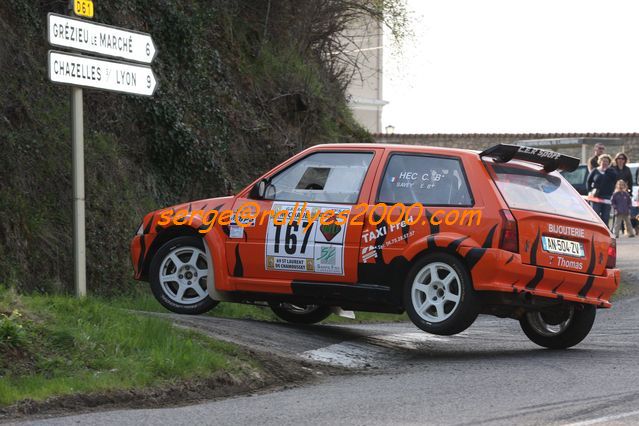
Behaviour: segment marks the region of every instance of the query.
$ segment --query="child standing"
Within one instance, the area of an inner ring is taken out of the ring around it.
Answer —
[[[625,225],[626,231],[629,237],[633,237],[635,236],[633,228],[630,221],[630,211],[632,203],[631,197],[628,192],[627,185],[624,180],[618,180],[616,183],[615,190],[611,198],[612,206],[616,213],[613,229],[615,234],[615,238],[619,238],[619,234],[622,221]]]

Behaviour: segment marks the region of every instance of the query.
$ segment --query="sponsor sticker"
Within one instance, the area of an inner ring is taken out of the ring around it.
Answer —
[[[308,203],[305,209],[297,208],[295,203],[275,202],[272,207],[275,214],[269,217],[266,238],[265,269],[272,270],[299,272],[307,272],[338,275],[344,275],[344,243],[347,227],[347,221],[336,223],[338,215],[343,211],[350,210],[342,205],[332,205]],[[310,219],[317,214],[321,216],[326,213],[324,224],[317,220]],[[308,227],[307,232],[303,230]]]
[[[229,237],[234,239],[243,238],[244,236],[244,228],[240,226],[234,225],[230,225],[229,228]]]

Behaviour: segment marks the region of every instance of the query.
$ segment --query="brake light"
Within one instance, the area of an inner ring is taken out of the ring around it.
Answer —
[[[500,241],[499,246],[501,249],[517,253],[518,251],[518,236],[517,223],[515,218],[510,210],[499,210],[502,217],[502,225]]]
[[[606,269],[607,268],[611,269],[616,267],[616,240],[612,239],[610,244],[608,248],[608,257],[606,265]]]

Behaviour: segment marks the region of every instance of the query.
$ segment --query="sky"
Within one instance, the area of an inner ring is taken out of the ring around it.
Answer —
[[[397,133],[500,133],[557,132],[639,132],[639,1],[541,0],[407,0],[411,15],[412,38],[405,41],[400,49],[393,48],[390,40],[385,40],[383,98],[390,103],[383,108],[383,128],[391,124]]]

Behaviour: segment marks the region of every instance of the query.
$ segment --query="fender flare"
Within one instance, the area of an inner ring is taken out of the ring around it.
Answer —
[[[226,268],[226,264],[225,245],[220,234],[221,232],[219,226],[213,226],[208,232],[201,232],[209,227],[203,224],[203,219],[199,215],[187,214],[178,226],[172,223],[165,225],[156,224],[157,231],[161,232],[165,230],[179,228],[189,228],[196,231],[198,235],[202,238],[209,267],[207,282],[207,291],[211,299],[218,301],[228,300],[228,296],[220,288],[228,287],[228,274]]]
[[[218,291],[216,287],[216,282],[219,282],[219,278],[215,275],[220,268],[214,267],[214,263],[209,246],[209,242],[204,239],[204,244],[208,265],[207,288],[207,292],[210,298],[216,301],[229,301],[233,299],[223,291]]]
[[[443,250],[455,253],[463,259],[468,250],[472,248],[478,248],[482,246],[479,243],[469,236],[457,233],[447,232],[442,232],[428,235],[417,240],[411,242],[409,247],[404,250],[404,255],[409,262],[413,262],[415,258],[422,254],[432,250]]]

